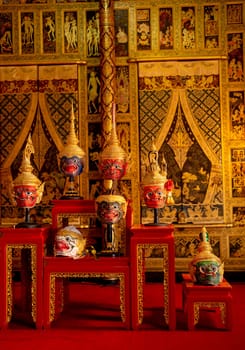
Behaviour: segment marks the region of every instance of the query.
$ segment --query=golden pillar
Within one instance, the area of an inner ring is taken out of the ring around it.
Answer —
[[[114,16],[114,0],[100,0],[100,6],[99,10],[100,14],[100,52],[101,56],[100,63],[101,91],[101,111],[102,131],[102,135],[104,143],[107,143],[110,137],[112,126],[113,103],[115,103],[116,98],[116,76],[115,53],[115,39]]]

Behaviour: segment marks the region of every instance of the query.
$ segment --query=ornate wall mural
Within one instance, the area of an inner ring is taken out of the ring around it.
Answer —
[[[35,29],[34,12],[21,12],[20,15],[20,24],[19,22],[21,36],[20,40],[21,44],[21,53],[24,54],[34,54],[35,44]]]
[[[219,47],[219,6],[217,5],[213,5],[209,6],[204,6],[204,39],[205,45],[204,43],[205,48],[210,49]]]
[[[228,76],[229,82],[243,82],[244,80],[244,66],[243,45],[243,33],[241,32],[238,32],[234,33],[229,33],[227,36],[228,58]]]
[[[182,48],[185,49],[195,49],[196,47],[196,7],[194,6],[183,6],[181,9],[181,26],[182,44]]]
[[[161,50],[168,49],[173,49],[174,45],[173,18],[173,8],[169,7],[165,7],[167,8],[160,8],[159,11],[159,40],[160,44],[159,47]]]
[[[14,221],[23,216],[22,211],[14,206],[10,199],[11,188],[9,186],[13,179],[17,177],[27,136],[31,131],[35,152],[33,160],[33,165],[36,175],[45,182],[45,188],[40,205],[34,208],[31,213],[32,216],[36,216],[43,222],[51,220],[51,205],[53,199],[59,199],[63,193],[64,183],[64,178],[59,169],[57,156],[66,140],[69,130],[71,105],[73,102],[75,114],[77,111],[77,106],[76,99],[78,84],[77,77],[77,66],[63,65],[59,66],[37,67],[38,66],[25,67],[9,67],[8,70],[1,70],[1,91],[5,91],[1,99],[1,109],[5,116],[3,128],[5,135],[5,142],[1,142],[1,161],[2,173],[5,173],[3,187],[1,193],[1,202],[3,206],[1,213],[2,220],[6,219]],[[76,126],[78,129],[78,122],[76,119]],[[11,138],[11,144],[8,142]],[[16,103],[12,103],[15,99]]]
[[[12,13],[10,12],[4,12],[0,13],[0,55],[3,54],[12,54],[13,52],[13,37],[12,39],[13,34],[13,30]]]
[[[150,13],[150,9],[137,9],[136,14],[137,18],[136,19],[137,42],[137,50],[150,50],[151,48],[151,28]]]
[[[231,134],[231,138],[235,140],[240,140],[245,139],[245,93],[244,89],[239,91],[230,91],[229,94],[229,106],[230,116]]]
[[[56,36],[56,31],[57,33],[56,26],[56,15],[55,11],[44,11],[42,14],[42,36],[43,40],[42,45],[43,53],[47,54],[56,53],[56,43],[57,45]]]
[[[162,209],[162,221],[181,222],[223,222],[223,196],[222,173],[221,144],[221,120],[219,106],[219,66],[217,61],[195,62],[184,62],[160,63],[156,62],[139,64],[140,112],[140,130],[141,164],[143,165],[148,152],[152,137],[154,137],[156,146],[167,162],[167,178],[172,178],[175,186],[173,194],[175,201],[175,205]],[[144,208],[143,221],[147,221],[148,211]],[[160,90],[164,91],[165,99],[158,98]],[[156,105],[155,110],[150,107]]]
[[[232,172],[232,196],[235,197],[245,197],[245,148],[241,149],[236,148],[231,150]]]

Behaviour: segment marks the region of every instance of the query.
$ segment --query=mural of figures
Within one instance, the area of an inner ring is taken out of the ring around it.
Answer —
[[[42,20],[43,28],[43,52],[46,53],[55,53],[56,51],[56,27],[55,12],[43,12]]]
[[[64,15],[64,53],[74,53],[78,52],[78,48],[77,25],[77,13],[78,12],[75,11],[71,12],[65,12]]]
[[[86,22],[87,26],[86,31],[87,53],[87,57],[96,57],[100,55],[99,50],[100,37],[99,16],[99,12],[97,11],[87,11],[86,16]]]
[[[129,70],[128,66],[120,66],[116,67],[117,90],[117,96],[116,100],[117,104],[117,112],[120,113],[128,113],[129,111]]]
[[[173,21],[172,8],[161,8],[159,11],[159,25],[160,45],[160,49],[173,49],[174,44],[173,27]]]
[[[245,148],[241,148],[241,149],[236,148],[231,150],[231,154],[232,178],[232,196],[235,197],[245,197]]]
[[[88,68],[88,83],[87,87],[88,95],[88,113],[90,114],[94,114],[99,113],[100,99],[100,86],[99,71],[99,67]]]
[[[136,12],[136,17],[137,25],[136,23],[137,37],[137,50],[150,50],[151,48],[151,34],[150,13],[150,9],[138,9]]]
[[[239,3],[235,4],[227,4],[227,24],[240,24],[242,23],[242,19],[243,5],[242,3]]]
[[[219,7],[215,5],[211,5],[213,6],[204,6],[204,40],[205,48],[209,49],[218,48],[219,46]]]
[[[197,254],[198,250],[199,243],[200,243],[199,239],[191,237],[192,236],[180,236],[175,238],[175,251],[176,257],[181,258],[189,258],[193,257]],[[213,236],[210,238],[210,242],[213,250],[213,253],[218,256],[220,256],[220,240]]]
[[[87,154],[89,155],[89,171],[98,171],[98,169],[99,155],[102,149],[101,131],[101,127],[100,123],[89,123],[88,126],[88,150]]]
[[[229,248],[230,246],[230,257],[234,258],[238,258],[245,257],[245,239],[242,237],[237,236],[233,237],[230,237]]]
[[[21,31],[22,39],[21,44],[22,50],[22,54],[33,54],[34,52],[34,14],[30,12],[24,12],[26,13],[21,13]]]
[[[243,33],[230,33],[227,37],[228,59],[228,78],[229,82],[243,82],[244,80],[243,54]]]
[[[0,54],[13,54],[12,35],[12,14],[10,13],[4,12],[6,13],[0,13]]]
[[[121,57],[128,56],[128,10],[115,10],[115,32],[116,42],[115,53],[117,57]]]
[[[233,139],[237,139],[241,140],[245,139],[245,91],[230,91],[229,94],[229,106],[230,110],[231,130],[231,138]]]
[[[233,207],[233,225],[236,226],[245,226],[245,207]]]
[[[182,43],[182,48],[185,49],[192,49],[196,48],[196,36],[195,29],[196,31],[195,24],[195,7],[191,6],[193,7],[182,7],[181,10],[181,23]]]

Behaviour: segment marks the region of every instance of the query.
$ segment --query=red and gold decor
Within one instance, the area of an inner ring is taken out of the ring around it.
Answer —
[[[84,166],[84,161],[85,153],[78,145],[78,139],[75,133],[75,129],[74,120],[75,120],[74,113],[73,104],[72,106],[71,113],[71,117],[70,132],[68,136],[66,144],[62,150],[59,154],[59,166],[61,171],[67,178],[63,195],[61,199],[81,199],[75,184],[75,177],[79,176],[83,172]]]
[[[159,160],[158,162],[159,154],[153,141],[152,144],[152,148],[148,155],[148,163],[146,166],[146,171],[141,185],[142,193],[142,199],[144,203],[148,208],[152,208],[154,211],[154,223],[150,223],[150,225],[160,225],[159,220],[159,209],[163,208],[167,205],[175,204],[174,203],[172,192],[174,185],[172,180],[166,178],[166,162],[162,160],[162,167],[159,166]]]
[[[33,167],[31,164],[31,154],[34,154],[34,149],[31,137],[29,134],[26,146],[24,150],[23,157],[20,169],[20,173],[12,183],[13,193],[13,199],[15,204],[20,208],[25,208],[25,222],[20,223],[15,226],[20,227],[33,228],[39,226],[35,222],[31,222],[30,217],[30,209],[32,208],[41,201],[44,189],[44,184],[32,173]]]
[[[98,166],[100,173],[104,179],[108,180],[117,181],[121,179],[126,173],[128,165],[127,155],[123,148],[121,147],[117,136],[116,129],[115,110],[116,106],[113,103],[113,113],[112,126],[111,135],[108,141],[104,147],[99,158],[99,162]]]
[[[100,253],[105,254],[113,255],[118,253],[118,248],[116,243],[116,239],[114,229],[114,225],[119,223],[119,221],[125,218],[127,209],[127,202],[125,198],[119,194],[117,194],[113,191],[112,184],[112,180],[104,180],[105,189],[105,193],[97,197],[96,202],[96,210],[98,218],[105,227],[105,233],[104,237],[105,243],[104,241],[105,249]]]
[[[115,109],[115,104],[113,104],[113,116],[111,136],[100,155],[98,167],[101,175],[104,181],[104,193],[96,198],[96,209],[99,220],[106,226],[105,240],[106,252],[115,254],[117,249],[115,243],[114,224],[116,224],[125,217],[126,213],[127,205],[126,199],[118,193],[117,187],[117,183],[126,173],[128,164],[127,155],[123,148],[120,145],[116,132]]]
[[[205,227],[203,227],[201,232],[199,236],[200,236],[200,241],[198,249],[198,253],[192,260],[189,265],[190,274],[194,283],[204,285],[208,285],[212,286],[219,285],[223,280],[224,269],[224,265],[218,257],[212,252],[212,248],[209,239],[209,235]]]

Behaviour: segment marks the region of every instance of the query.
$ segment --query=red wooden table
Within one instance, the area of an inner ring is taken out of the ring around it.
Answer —
[[[62,308],[56,306],[56,301],[60,299],[60,297],[57,293],[62,290],[60,282],[69,278],[94,278],[119,279],[120,296],[119,299],[121,319],[125,328],[130,328],[130,288],[129,263],[129,259],[125,257],[100,257],[96,259],[92,257],[86,257],[79,259],[74,259],[67,257],[45,257],[44,260],[44,328],[50,327],[52,322],[55,320]],[[62,306],[63,301],[59,302]]]
[[[163,283],[164,291],[163,302],[165,322],[170,330],[174,330],[176,326],[175,292],[175,255],[174,242],[173,225],[162,225],[156,226],[158,225],[150,226],[152,225],[133,225],[130,230],[132,234],[131,239],[130,251],[131,269],[131,283],[132,305],[131,314],[132,312],[132,328],[137,329],[142,325],[144,316],[144,295],[145,273],[145,249],[161,249],[163,253],[162,258]]]
[[[28,249],[31,251],[30,258],[30,266],[27,266],[28,262],[25,260],[25,266],[22,266],[21,275],[21,285],[22,297],[25,304],[29,304],[33,321],[37,328],[42,328],[42,322],[43,294],[42,290],[43,278],[43,258],[45,250],[45,244],[50,229],[48,227],[44,228],[0,228],[0,276],[1,280],[0,287],[0,327],[3,328],[7,327],[12,318],[13,300],[13,291],[12,284],[13,266],[12,249],[21,249],[21,251]],[[31,280],[28,279],[27,272],[28,268],[30,268],[31,274]],[[29,289],[31,297],[27,295]]]
[[[198,285],[193,282],[189,274],[182,274],[183,282],[183,297],[184,311],[187,317],[188,329],[192,331],[199,322],[200,310],[203,309],[210,310],[214,310],[218,309],[220,311],[221,319],[224,328],[231,330],[232,326],[232,286],[224,279],[219,285],[213,286]]]

